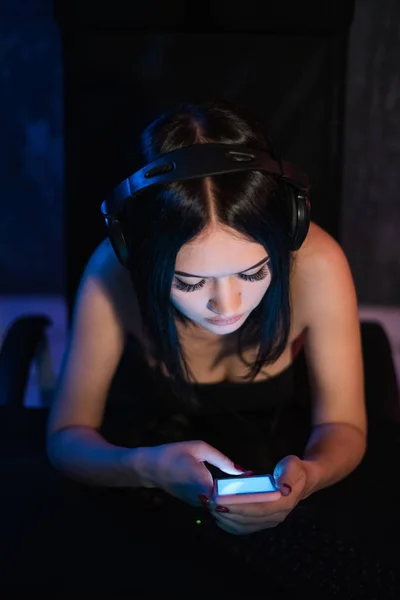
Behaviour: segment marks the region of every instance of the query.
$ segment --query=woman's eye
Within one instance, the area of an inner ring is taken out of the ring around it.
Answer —
[[[182,291],[189,292],[195,291],[203,287],[205,283],[205,280],[201,280],[199,283],[192,285],[187,284],[180,280],[176,278],[175,284],[174,284],[176,288]]]
[[[268,267],[264,266],[262,269],[255,274],[249,276],[243,274],[238,276],[241,278],[247,281],[258,281],[263,279],[267,276],[269,271]]]
[[[180,280],[181,279],[176,278],[175,281],[174,286],[178,289],[185,292],[193,292],[202,288],[205,284],[206,280],[202,280],[198,283],[193,285],[187,284]],[[262,269],[255,274],[251,275],[242,274],[238,276],[245,281],[255,282],[253,281],[259,281],[263,279],[268,275],[269,271],[268,267],[264,266]]]

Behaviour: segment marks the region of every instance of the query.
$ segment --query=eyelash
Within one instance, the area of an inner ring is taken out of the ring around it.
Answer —
[[[193,285],[187,284],[180,280],[176,278],[175,287],[180,290],[186,292],[192,292],[196,291],[200,289],[204,286],[206,281],[203,279],[198,283]],[[268,275],[269,271],[268,266],[263,266],[261,270],[254,274],[249,276],[243,274],[239,275],[243,280],[252,282],[257,281],[264,279]]]

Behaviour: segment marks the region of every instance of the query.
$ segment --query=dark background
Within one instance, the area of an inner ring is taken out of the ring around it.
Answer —
[[[342,243],[352,267],[360,303],[400,306],[399,281],[399,109],[400,87],[399,70],[400,5],[398,0],[359,0],[354,9],[350,0],[296,3],[245,2],[233,13],[233,2],[202,3],[192,18],[193,3],[135,4],[135,13],[126,14],[117,0],[105,12],[93,1],[56,2],[33,0],[1,0],[0,5],[0,121],[1,141],[0,295],[12,295],[1,304],[0,321],[5,320],[4,305],[25,303],[31,313],[46,313],[46,295],[70,299],[89,253],[105,234],[98,209],[107,187],[116,181],[129,166],[123,150],[149,119],[178,101],[217,93],[251,107],[272,133],[282,153],[305,169],[312,179],[312,218]],[[155,505],[145,520],[128,495],[126,511],[119,495],[112,496],[102,490],[88,502],[58,480],[45,455],[46,410],[22,410],[23,386],[20,399],[3,408],[0,423],[0,457],[3,510],[0,590],[49,592],[63,588],[73,597],[76,589],[114,593],[117,586],[137,598],[137,584],[176,596],[177,571],[171,567],[171,548],[158,544],[165,523],[172,525],[163,538],[177,540],[186,555],[178,559],[178,579],[182,590],[196,580],[196,591],[206,596],[214,587],[211,566],[224,575],[245,568],[243,561],[233,562],[236,544],[230,539],[221,547],[212,536],[188,553],[187,539],[179,542],[175,525],[183,512],[166,513]],[[362,323],[369,433],[368,454],[358,470],[339,484],[310,497],[302,525],[269,534],[267,561],[264,537],[245,558],[256,565],[263,563],[263,580],[280,582],[278,597],[287,598],[286,587],[312,595],[310,581],[322,591],[316,595],[327,599],[328,586],[338,598],[338,579],[366,598],[400,598],[395,586],[399,548],[399,492],[393,480],[399,448],[398,422],[398,396],[388,340],[377,323]],[[49,406],[55,382],[42,371],[36,382],[41,394],[38,403],[26,398],[26,406]],[[65,331],[56,332],[62,320],[57,313],[49,333],[52,349],[65,350]],[[21,349],[28,355],[30,346],[23,336],[14,336],[14,364],[23,372]],[[211,546],[219,556],[208,565],[203,594],[204,568],[200,552],[209,558]],[[12,370],[3,355],[3,391]],[[377,471],[382,482],[391,482],[387,495],[375,484]],[[193,537],[193,513],[183,530]],[[132,555],[141,577],[132,577]],[[251,577],[233,579],[235,587],[243,580],[248,588]],[[37,294],[36,310],[27,294]],[[47,305],[65,303],[51,297]],[[321,560],[308,560],[316,551]]]
[[[86,259],[105,234],[98,209],[107,189],[122,178],[130,166],[123,149],[156,114],[182,100],[205,99],[215,95],[238,102],[253,110],[268,128],[281,152],[304,169],[312,179],[312,218],[340,242],[349,258],[360,304],[400,305],[399,185],[400,133],[400,29],[400,4],[395,0],[368,0],[353,2],[300,2],[296,9],[291,3],[246,2],[235,11],[228,2],[206,3],[193,15],[193,3],[144,4],[126,12],[122,3],[112,2],[107,10],[92,2],[2,1],[0,12],[0,115],[1,145],[0,294],[73,295]]]

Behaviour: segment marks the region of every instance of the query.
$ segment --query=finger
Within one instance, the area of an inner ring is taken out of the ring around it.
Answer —
[[[305,471],[302,460],[297,455],[288,455],[281,460],[275,467],[273,474],[273,476],[277,486],[283,491],[285,496],[290,494],[292,490],[300,485],[301,486],[305,478]]]
[[[217,521],[217,526],[221,529],[227,533],[237,535],[237,531],[229,524],[219,521]]]
[[[225,518],[225,515],[221,515],[216,518],[215,521],[218,526],[233,533],[242,533],[246,532],[248,533],[253,530],[262,527],[261,523],[255,524],[247,524],[239,523],[233,520],[229,520]]]
[[[245,528],[232,523],[221,520],[217,520],[216,525],[221,529],[226,532],[230,534],[237,535],[243,535],[248,534],[253,532],[250,527],[245,529]]]
[[[197,460],[202,462],[206,461],[210,464],[218,468],[225,473],[233,475],[239,475],[245,472],[241,469],[236,468],[232,460],[222,453],[204,441],[196,441],[191,443],[194,451],[193,454]]]
[[[192,472],[192,476],[191,480],[193,484],[195,484],[198,493],[206,495],[209,500],[212,495],[214,482],[213,478],[210,472],[206,466],[201,462],[197,463],[195,468]],[[190,458],[193,460],[193,457]]]
[[[240,504],[230,504],[226,507],[229,509],[229,514],[240,515],[246,517],[260,517],[271,516],[280,511],[290,510],[291,506],[290,502],[283,497],[281,501],[273,503],[266,503],[262,502],[258,503]],[[212,510],[216,510],[217,505],[215,502],[209,506]]]

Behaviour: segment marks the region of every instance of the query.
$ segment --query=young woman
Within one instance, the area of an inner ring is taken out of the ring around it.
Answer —
[[[366,421],[362,351],[356,292],[347,260],[339,244],[312,220],[302,246],[293,251],[288,234],[287,189],[278,176],[249,170],[165,183],[145,190],[127,202],[120,217],[129,251],[129,266],[122,266],[108,238],[95,251],[86,268],[78,291],[71,334],[56,395],[48,423],[48,454],[52,464],[73,479],[97,486],[133,488],[157,488],[188,504],[209,508],[219,528],[235,535],[248,534],[279,525],[302,499],[346,477],[361,461],[366,449]],[[262,127],[226,102],[182,105],[152,122],[140,136],[141,167],[174,150],[200,144],[239,144],[277,158]],[[272,473],[279,489],[268,502],[220,506],[210,502],[214,473],[238,476],[247,470]],[[293,384],[294,367],[304,354],[311,388],[311,410],[297,401],[301,392]]]

